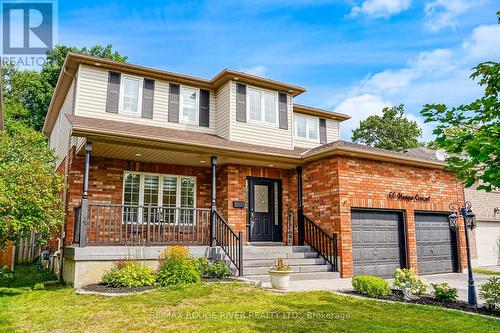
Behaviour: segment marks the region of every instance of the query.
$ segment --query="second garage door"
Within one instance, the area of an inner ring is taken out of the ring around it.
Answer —
[[[352,230],[353,275],[372,275],[384,277],[390,277],[396,268],[400,268],[405,263],[401,261],[401,257],[400,236],[402,225],[402,217],[401,213],[395,212],[359,210],[353,210],[351,214]]]
[[[477,252],[478,262],[478,266],[483,266],[498,265],[500,262],[500,256],[499,249],[497,243],[498,239],[500,236],[500,222],[494,222],[478,221],[477,225],[477,229],[475,229],[476,235]]]
[[[457,270],[457,256],[456,252],[457,246],[455,233],[450,231],[448,219],[447,215],[441,214],[415,213],[415,223],[417,250],[418,270],[420,275],[426,274],[443,273],[452,272]]]

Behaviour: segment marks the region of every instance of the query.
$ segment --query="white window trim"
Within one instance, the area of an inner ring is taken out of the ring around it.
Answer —
[[[247,123],[252,123],[269,126],[274,127],[279,127],[279,120],[278,97],[278,92],[262,89],[247,86],[246,103],[246,107]],[[261,120],[250,119],[250,96],[249,91],[251,90],[257,91],[261,93],[260,103],[261,105]],[[274,95],[275,107],[275,122],[273,123],[265,121],[265,102],[264,93],[269,93]]]
[[[119,103],[119,114],[131,115],[138,116],[140,117],[142,113],[142,104],[143,82],[143,78],[141,77],[127,75],[121,74],[120,82]],[[137,80],[139,81],[139,85],[137,113],[123,110],[124,87],[124,79],[128,79]]]
[[[180,85],[179,96],[179,122],[181,123],[199,125],[199,107],[200,93],[200,89],[195,87]],[[196,95],[195,112],[196,119],[194,121],[188,120],[184,120],[183,116],[184,108],[184,104],[182,91],[187,89],[196,91]]]
[[[300,114],[294,114],[294,119],[293,117],[294,125],[294,138],[298,140],[303,140],[318,143],[320,142],[319,120],[319,118]],[[306,137],[301,137],[297,135],[297,124],[296,117],[300,117],[305,119],[306,129]],[[317,138],[312,140],[309,136],[309,124],[308,119],[314,119],[317,125]]]
[[[158,198],[158,202],[156,206],[163,207],[163,177],[173,177],[177,178],[176,187],[176,207],[167,207],[170,208],[180,208],[181,202],[181,178],[186,178],[194,180],[194,196],[193,209],[197,209],[197,179],[195,176],[175,175],[171,174],[153,173],[149,172],[129,171],[124,171],[123,176],[122,199],[122,205],[125,205],[125,183],[127,174],[135,174],[140,176],[139,189],[139,202],[138,206],[144,206],[144,192],[145,176],[159,176]],[[142,224],[142,214],[138,214],[138,224]],[[178,223],[178,215],[176,210],[175,223]],[[196,214],[194,214],[194,223],[196,223]]]

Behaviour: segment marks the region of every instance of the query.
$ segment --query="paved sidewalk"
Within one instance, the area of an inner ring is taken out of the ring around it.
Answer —
[[[292,292],[297,291],[316,291],[320,290],[333,291],[352,290],[352,278],[339,278],[341,279],[317,280],[313,280],[291,281],[288,291]],[[440,274],[423,276],[428,283],[445,282],[449,283],[449,285],[458,289],[458,293],[459,299],[467,301],[468,277],[466,273],[448,273],[446,274]],[[481,302],[479,295],[479,287],[489,279],[490,275],[478,274],[475,273],[474,276],[477,294],[478,294],[478,301]],[[263,288],[271,288],[270,282],[261,284]],[[388,280],[392,285],[392,279],[387,279]],[[429,292],[431,291],[431,287],[429,287]]]

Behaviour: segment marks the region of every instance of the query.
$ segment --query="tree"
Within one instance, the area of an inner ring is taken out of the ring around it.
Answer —
[[[406,118],[403,104],[395,107],[387,107],[382,110],[383,116],[373,115],[360,122],[359,128],[353,130],[352,138],[353,142],[360,143],[364,143],[371,146],[396,151],[400,151],[419,146],[419,138],[422,132],[417,123]]]
[[[63,64],[67,54],[70,52],[83,54],[125,62],[128,58],[113,50],[111,45],[104,46],[96,45],[89,49],[85,47],[81,48],[58,45],[46,53],[46,62],[42,67],[40,72],[32,70],[21,70],[6,62],[2,66],[2,74],[5,84],[2,85],[5,103],[4,112],[6,124],[9,118],[21,122],[33,128],[38,131],[42,129],[44,121],[50,102],[55,87]]]
[[[54,154],[50,151],[42,134],[18,122],[11,124],[7,131],[0,133],[0,249],[4,248],[8,240],[16,241],[26,237],[33,231],[38,235],[39,242],[42,243],[51,238],[61,225],[63,221],[63,203],[61,194],[63,189],[63,178],[54,170],[55,160]]]
[[[438,123],[433,133],[437,136],[435,142],[436,146],[445,150],[449,156],[446,160],[447,164],[446,169],[456,173],[458,178],[463,181],[466,187],[471,187],[474,183],[479,182],[478,189],[489,191],[500,188],[500,101],[499,97],[500,87],[500,63],[491,61],[479,64],[474,69],[470,79],[479,78],[479,84],[485,87],[484,96],[468,104],[450,108],[443,104],[426,104],[421,112],[428,122],[434,122]]]

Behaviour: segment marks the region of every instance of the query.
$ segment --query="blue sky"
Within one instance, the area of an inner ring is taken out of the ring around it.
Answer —
[[[483,60],[500,60],[500,25],[496,24],[497,0],[387,0],[329,1],[325,0],[265,1],[121,1],[59,1],[59,44],[86,46],[111,43],[116,50],[128,56],[132,63],[209,78],[225,67],[236,69],[303,86],[309,91],[296,98],[296,102],[349,114],[354,118],[342,125],[342,139],[349,139],[351,130],[359,124],[359,120],[380,112],[383,106],[405,103],[410,118],[420,121],[418,114],[423,103],[440,102],[454,105],[468,102],[481,95],[481,89],[468,79],[471,67]],[[430,139],[432,128],[427,124],[420,124],[424,129],[424,139]]]

